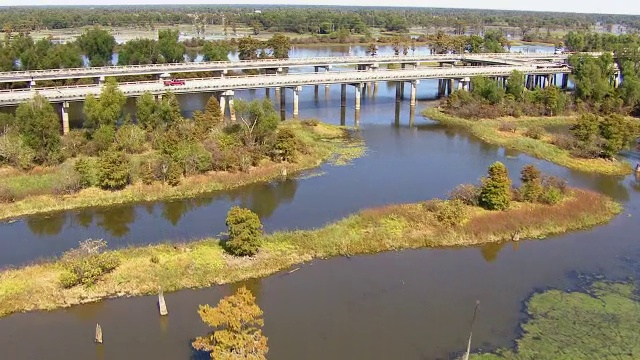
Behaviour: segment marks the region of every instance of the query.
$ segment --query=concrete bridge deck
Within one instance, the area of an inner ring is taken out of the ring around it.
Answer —
[[[187,79],[185,85],[171,86],[165,86],[161,81],[150,81],[119,83],[119,89],[128,97],[137,97],[146,92],[159,95],[170,91],[177,94],[205,92],[219,92],[231,90],[279,87],[292,88],[308,85],[337,84],[360,84],[369,82],[386,81],[402,82],[429,79],[463,79],[475,76],[505,77],[515,70],[531,75],[542,75],[565,74],[570,73],[570,69],[566,67],[545,66],[478,66],[443,68],[426,68],[370,71],[351,71],[263,75],[216,78]],[[0,90],[0,106],[9,106],[16,105],[33,97],[36,91],[53,103],[80,101],[84,100],[88,94],[99,96],[102,86],[98,84],[25,89]]]
[[[111,76],[144,75],[157,75],[165,73],[174,74],[205,71],[220,72],[237,71],[253,69],[270,69],[302,67],[321,67],[329,69],[333,66],[354,65],[407,64],[417,64],[427,62],[449,63],[454,62],[462,62],[489,65],[523,65],[532,61],[542,61],[565,62],[570,54],[540,53],[497,53],[495,54],[452,54],[381,56],[355,56],[304,58],[280,59],[264,59],[248,61],[220,62],[203,62],[160,64],[98,67],[40,70],[0,72],[0,83],[26,82],[48,80],[53,80],[87,78],[97,78]],[[596,56],[600,53],[591,53]]]

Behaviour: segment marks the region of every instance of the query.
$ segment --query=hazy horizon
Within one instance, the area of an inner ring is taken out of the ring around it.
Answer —
[[[541,0],[534,2],[515,2],[511,0],[489,0],[482,2],[482,6],[478,8],[478,2],[471,0],[434,0],[426,2],[421,0],[398,0],[394,1],[384,0],[372,0],[368,1],[354,0],[332,1],[320,4],[307,0],[280,0],[276,3],[256,0],[219,0],[214,3],[210,0],[189,0],[176,4],[176,0],[104,0],[97,6],[118,5],[254,5],[260,6],[271,5],[286,5],[361,6],[409,7],[459,9],[500,10],[538,11],[559,12],[610,14],[633,15],[640,15],[640,2],[631,2],[627,0],[614,0],[603,2],[568,0],[561,2],[553,0]],[[0,6],[51,6],[60,5],[91,6],[80,0],[0,0]]]

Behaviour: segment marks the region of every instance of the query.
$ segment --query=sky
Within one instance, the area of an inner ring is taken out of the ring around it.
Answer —
[[[640,1],[636,0],[531,0],[527,1],[519,0],[386,0],[330,0],[326,1],[302,0],[175,0],[102,0],[98,2],[82,0],[0,0],[0,5],[4,6],[51,5],[89,5],[89,3],[104,5],[162,4],[250,4],[331,5],[390,6],[438,7],[447,8],[471,8],[494,9],[549,11],[593,13],[608,13],[636,15],[640,15]]]

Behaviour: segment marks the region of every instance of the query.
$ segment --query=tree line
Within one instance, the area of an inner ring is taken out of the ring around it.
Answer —
[[[406,31],[411,27],[453,28],[459,35],[469,30],[481,32],[485,26],[518,27],[523,34],[540,28],[555,29],[588,29],[597,23],[604,24],[620,24],[640,29],[640,17],[631,15],[588,14],[495,10],[416,8],[329,7],[315,6],[245,6],[185,5],[177,6],[165,5],[161,6],[144,6],[40,7],[8,7],[0,10],[0,22],[3,26],[2,30],[21,32],[48,29],[63,29],[87,26],[138,27],[153,29],[159,25],[193,24],[197,26],[218,25],[224,24],[233,27],[239,24],[276,32],[292,32],[302,34],[327,34],[342,28],[361,35],[373,28],[389,31]]]

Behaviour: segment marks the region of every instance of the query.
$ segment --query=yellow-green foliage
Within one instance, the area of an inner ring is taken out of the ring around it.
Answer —
[[[316,230],[279,232],[261,237],[259,254],[251,258],[237,258],[225,253],[223,247],[217,239],[206,239],[176,246],[164,244],[110,251],[120,259],[120,265],[111,272],[103,274],[94,285],[89,287],[79,286],[64,290],[58,280],[65,270],[60,261],[48,262],[0,272],[0,316],[20,311],[58,308],[120,294],[137,295],[157,292],[158,288],[168,291],[194,287],[203,287],[271,274],[277,271],[308,260],[340,255],[370,253],[407,248],[465,246],[510,240],[514,232],[520,232],[522,238],[541,238],[554,234],[588,227],[608,221],[620,211],[620,206],[603,195],[570,188],[570,195],[554,206],[528,203],[516,203],[506,211],[497,212],[484,210],[478,207],[454,205],[467,215],[461,223],[458,216],[441,216],[445,224],[423,204],[392,205],[364,211]]]
[[[550,137],[546,134],[540,139],[534,139],[526,136],[522,131],[518,130],[512,134],[499,131],[500,124],[506,122],[514,124],[516,129],[526,129],[533,126],[547,127],[562,126],[569,126],[575,123],[575,117],[554,116],[554,117],[493,119],[468,120],[448,115],[436,108],[429,108],[422,112],[424,116],[446,125],[464,128],[468,130],[474,135],[487,142],[526,153],[535,157],[553,162],[572,169],[590,172],[612,175],[626,175],[631,173],[632,169],[627,161],[613,161],[602,159],[589,159],[573,156],[570,151],[562,149],[552,144]]]

